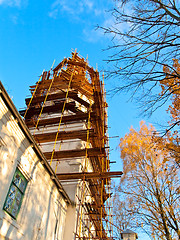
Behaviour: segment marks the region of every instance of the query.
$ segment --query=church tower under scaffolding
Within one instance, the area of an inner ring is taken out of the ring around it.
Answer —
[[[123,172],[110,172],[108,139],[107,132],[107,104],[105,98],[105,93],[104,86],[101,80],[98,72],[88,65],[87,61],[74,51],[71,58],[66,58],[53,69],[48,71],[44,71],[36,85],[30,86],[31,97],[26,99],[27,108],[19,112],[24,118],[26,124],[43,153],[72,202],[68,207],[65,228],[65,235],[64,240],[77,239],[113,239],[113,231],[111,207],[111,196],[110,181],[111,177],[120,177]]]

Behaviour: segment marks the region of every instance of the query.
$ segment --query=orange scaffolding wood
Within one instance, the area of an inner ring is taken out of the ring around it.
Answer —
[[[27,108],[19,112],[24,118],[26,124],[33,134],[34,138],[41,148],[44,155],[54,170],[59,181],[66,182],[76,182],[77,184],[75,205],[77,214],[74,239],[86,239],[113,240],[113,231],[111,197],[111,178],[117,177],[121,177],[122,171],[110,172],[109,152],[107,128],[107,106],[104,85],[100,79],[98,71],[89,66],[87,60],[79,56],[76,52],[72,52],[72,57],[66,58],[61,62],[52,70],[52,68],[48,71],[44,71],[38,81],[35,85],[30,86],[32,97],[26,99]],[[74,168],[73,166],[80,166]]]
[[[76,139],[81,139],[85,141],[86,140],[87,130],[76,130],[72,131],[65,131],[59,132],[57,140],[61,140]],[[44,143],[45,142],[50,142],[54,140],[56,135],[56,132],[48,132],[50,133],[46,133],[38,134],[34,135],[35,140],[38,142]],[[90,133],[90,138],[95,137],[94,131],[93,129],[89,129]]]
[[[95,172],[88,172],[84,173],[86,172],[76,173],[70,173],[56,174],[59,180],[65,180],[72,179],[70,180],[77,179],[83,179],[83,178],[87,179],[102,178],[106,178],[121,177],[122,174],[124,174],[120,171],[116,172],[99,172],[101,173]]]

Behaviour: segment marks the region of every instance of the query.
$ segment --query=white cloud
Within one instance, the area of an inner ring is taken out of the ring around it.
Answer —
[[[53,9],[52,11],[48,13],[49,17],[56,19],[55,18],[57,17],[58,13],[58,9]]]
[[[95,31],[95,29],[87,29],[87,28],[83,30],[84,40],[85,38],[87,42],[89,42],[93,43],[98,42],[101,36],[100,32],[99,31]]]
[[[64,14],[70,19],[76,20],[80,22],[83,29],[82,30],[84,37],[83,39],[89,42],[95,42],[99,41],[102,37],[102,35],[104,36],[103,32],[99,30],[95,31],[96,26],[98,25],[103,26],[107,26],[107,25],[112,23],[112,15],[106,11],[110,10],[113,5],[113,1],[111,0],[80,0],[82,1],[76,0],[71,1],[67,0],[54,0],[54,2],[52,3],[50,12],[48,13],[49,17],[53,18],[57,18],[59,16],[57,15],[62,15]]]
[[[94,9],[95,16],[99,16],[103,13],[102,9]]]
[[[88,8],[92,10],[93,8],[94,3],[92,1],[86,0],[84,3],[84,5],[88,7]]]
[[[15,24],[19,23],[18,22],[18,16],[14,15],[10,16],[11,21]]]
[[[0,5],[4,5],[13,6],[19,7],[21,4],[21,0],[0,0]]]
[[[82,14],[93,14],[94,16],[98,16],[104,14],[104,11],[108,5],[109,4],[105,3],[109,1],[105,0],[80,0],[82,1],[76,0],[71,1],[67,0],[55,0],[51,6],[51,11],[49,12],[49,16],[52,17],[54,10],[58,10],[58,13],[64,13],[72,15],[77,18],[78,17],[80,18]]]

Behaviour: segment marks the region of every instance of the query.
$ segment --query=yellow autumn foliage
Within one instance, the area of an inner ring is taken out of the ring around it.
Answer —
[[[128,213],[134,214],[140,226],[143,222],[145,228],[146,227],[153,229],[151,237],[158,236],[160,237],[157,239],[165,239],[172,240],[174,236],[180,238],[179,230],[180,228],[180,198],[179,194],[180,178],[179,180],[180,170],[176,166],[172,155],[167,147],[169,144],[169,147],[176,138],[176,134],[167,134],[166,138],[159,137],[155,128],[151,125],[147,126],[144,121],[140,121],[140,130],[138,131],[131,127],[130,131],[124,136],[126,137],[120,139],[120,143],[119,145],[121,154],[121,158],[123,162],[123,176],[121,177],[119,191],[125,199],[127,207],[129,201],[129,206]],[[133,206],[132,203],[132,198],[133,200]]]
[[[164,140],[160,138],[156,135],[156,131],[154,127],[151,125],[147,126],[144,121],[140,121],[140,129],[141,130],[137,131],[131,127],[130,131],[129,133],[125,135],[125,137],[120,139],[120,143],[119,145],[121,152],[121,159],[123,160],[124,168],[124,176],[125,178],[126,173],[130,172],[135,171],[141,166],[142,169],[146,169],[146,171],[150,171],[154,161],[154,168],[161,168],[162,164],[164,164],[164,159],[167,159],[168,153],[167,149],[165,148],[164,147]]]

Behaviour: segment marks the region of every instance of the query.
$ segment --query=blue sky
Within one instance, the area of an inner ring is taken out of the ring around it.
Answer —
[[[34,84],[44,69],[48,71],[55,59],[55,66],[65,57],[69,57],[72,50],[77,49],[78,53],[85,58],[88,56],[89,64],[95,68],[98,66],[98,69],[102,75],[103,70],[109,68],[104,60],[107,59],[109,53],[103,50],[107,47],[111,40],[110,36],[106,36],[100,31],[95,31],[96,25],[107,26],[113,24],[113,20],[108,10],[112,8],[114,3],[110,0],[75,0],[71,1],[65,0],[0,0],[0,14],[1,18],[0,23],[0,79],[5,87],[17,108],[24,108],[25,99],[29,94],[29,86]],[[127,102],[129,96],[126,94],[113,96],[108,95],[107,100],[109,107],[108,111],[109,115],[108,124],[109,122],[110,150],[110,160],[118,162],[112,165],[112,170],[122,170],[122,166],[118,148],[119,138],[111,138],[115,136],[123,137],[129,130],[131,126],[138,127],[140,119],[138,116],[139,112],[135,103]],[[157,122],[165,116],[158,112],[148,121]],[[105,80],[105,86],[108,91],[114,84],[113,80]],[[122,25],[119,27],[127,27]]]
[[[21,92],[28,91],[28,86],[36,81],[43,69],[48,69],[52,64],[55,58],[55,65],[65,57],[70,56],[71,50],[76,49],[84,57],[88,57],[91,65],[95,67],[97,62],[99,69],[102,69],[104,64],[101,60],[105,58],[105,53],[101,50],[106,46],[106,42],[110,39],[104,39],[103,34],[94,30],[97,24],[107,24],[108,20],[111,21],[111,18],[104,12],[111,7],[111,2],[105,1],[80,1],[56,0],[52,1],[48,0],[44,1],[26,0],[0,0],[0,13],[1,17],[0,26],[0,79],[4,82],[11,83],[7,86],[9,90],[13,92],[14,100],[18,107],[21,106],[24,98]],[[14,95],[14,91],[18,94],[18,98]],[[17,82],[20,83],[17,89]]]
[[[0,13],[1,17],[0,24],[0,79],[4,85],[18,109],[25,107],[24,100],[29,94],[29,86],[34,84],[38,80],[38,76],[42,73],[43,69],[48,70],[55,59],[55,66],[65,57],[69,57],[72,50],[76,49],[79,54],[85,58],[88,56],[89,64],[101,72],[109,67],[104,60],[107,59],[109,53],[103,50],[110,44],[111,36],[105,36],[100,30],[95,30],[97,25],[106,26],[113,24],[113,19],[111,15],[108,11],[113,8],[113,1],[109,0],[75,0],[71,1],[65,0],[37,0],[0,0]],[[107,97],[109,117],[109,133],[110,137],[118,136],[123,137],[128,131],[131,126],[138,127],[139,120],[137,108],[135,103],[127,102],[129,96],[126,94],[113,97],[108,95]],[[110,138],[110,154],[111,161],[117,161],[117,164],[112,164],[112,170],[121,170],[122,167],[117,147],[119,142],[119,138]],[[114,84],[113,80],[105,80],[105,86],[108,91]],[[157,113],[152,121],[156,122],[159,117]]]

